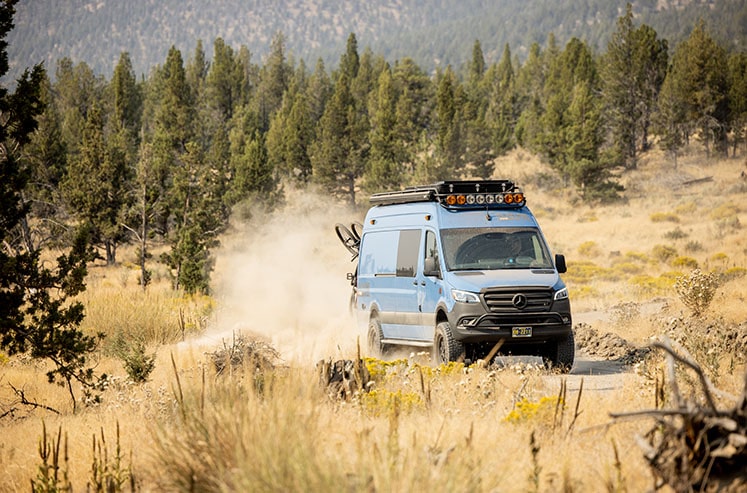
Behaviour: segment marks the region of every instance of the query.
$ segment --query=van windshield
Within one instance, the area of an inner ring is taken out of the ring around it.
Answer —
[[[457,228],[441,230],[441,237],[447,270],[478,270],[534,268],[549,269],[554,268],[549,256],[547,248],[537,229],[533,228]]]

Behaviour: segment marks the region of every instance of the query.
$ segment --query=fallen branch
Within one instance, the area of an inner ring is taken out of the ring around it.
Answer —
[[[15,388],[10,382],[9,385],[14,392],[20,399],[20,403],[23,405],[28,406],[34,409],[40,408],[48,411],[53,412],[59,415],[60,413],[59,411],[49,406],[34,401],[30,401],[26,398],[24,390]]]
[[[673,349],[671,341],[666,338],[651,345],[666,352],[670,387],[675,409],[659,409],[610,414],[614,418],[650,417],[655,419],[655,425],[642,437],[636,438],[651,468],[661,485],[666,484],[676,491],[746,491],[747,481],[743,464],[747,463],[747,372],[745,376],[745,385],[741,396],[734,397],[715,388],[701,368],[683,348]],[[674,369],[677,363],[688,367],[697,374],[707,406],[703,406],[694,400],[681,396]],[[713,395],[729,397],[737,403],[733,409],[718,409]]]

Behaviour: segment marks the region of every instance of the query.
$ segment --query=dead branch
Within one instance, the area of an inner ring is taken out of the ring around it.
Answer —
[[[676,491],[746,491],[747,481],[743,465],[747,462],[747,372],[745,376],[745,386],[741,396],[737,398],[715,388],[701,368],[682,347],[672,348],[672,342],[666,338],[651,345],[666,352],[672,399],[675,409],[659,409],[610,414],[614,419],[645,417],[653,418],[656,424],[642,437],[636,438],[660,486],[666,484]],[[696,372],[707,406],[702,406],[695,399],[682,396],[676,379],[675,366],[678,362]],[[730,397],[737,405],[732,409],[718,409],[713,395]]]
[[[53,412],[59,415],[60,413],[59,411],[51,407],[44,404],[39,403],[35,401],[30,401],[26,398],[24,389],[18,389],[9,383],[9,385],[13,391],[20,399],[20,404],[31,407],[33,409],[41,408],[42,409]]]

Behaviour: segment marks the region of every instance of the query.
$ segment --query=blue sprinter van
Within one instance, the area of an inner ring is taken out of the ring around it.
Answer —
[[[535,217],[527,206],[524,194],[509,180],[486,181],[449,181],[398,191],[374,194],[363,225],[355,224],[350,229],[338,224],[336,233],[358,261],[356,271],[348,276],[353,286],[351,304],[359,325],[367,334],[369,353],[382,354],[392,345],[432,348],[434,364],[483,358],[499,343],[501,353],[541,356],[553,368],[568,371],[573,363],[575,350],[568,290],[559,275],[567,271],[563,255],[552,256]]]

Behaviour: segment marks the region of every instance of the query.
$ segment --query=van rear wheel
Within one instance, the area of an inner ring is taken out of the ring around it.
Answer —
[[[453,337],[453,333],[448,322],[441,322],[436,326],[433,347],[433,361],[435,365],[447,364],[451,361],[456,361],[464,357],[465,351],[464,345]]]
[[[383,337],[383,333],[380,322],[377,318],[372,318],[369,323],[367,338],[367,343],[369,354],[374,357],[380,357],[385,355],[387,347],[382,341]]]

